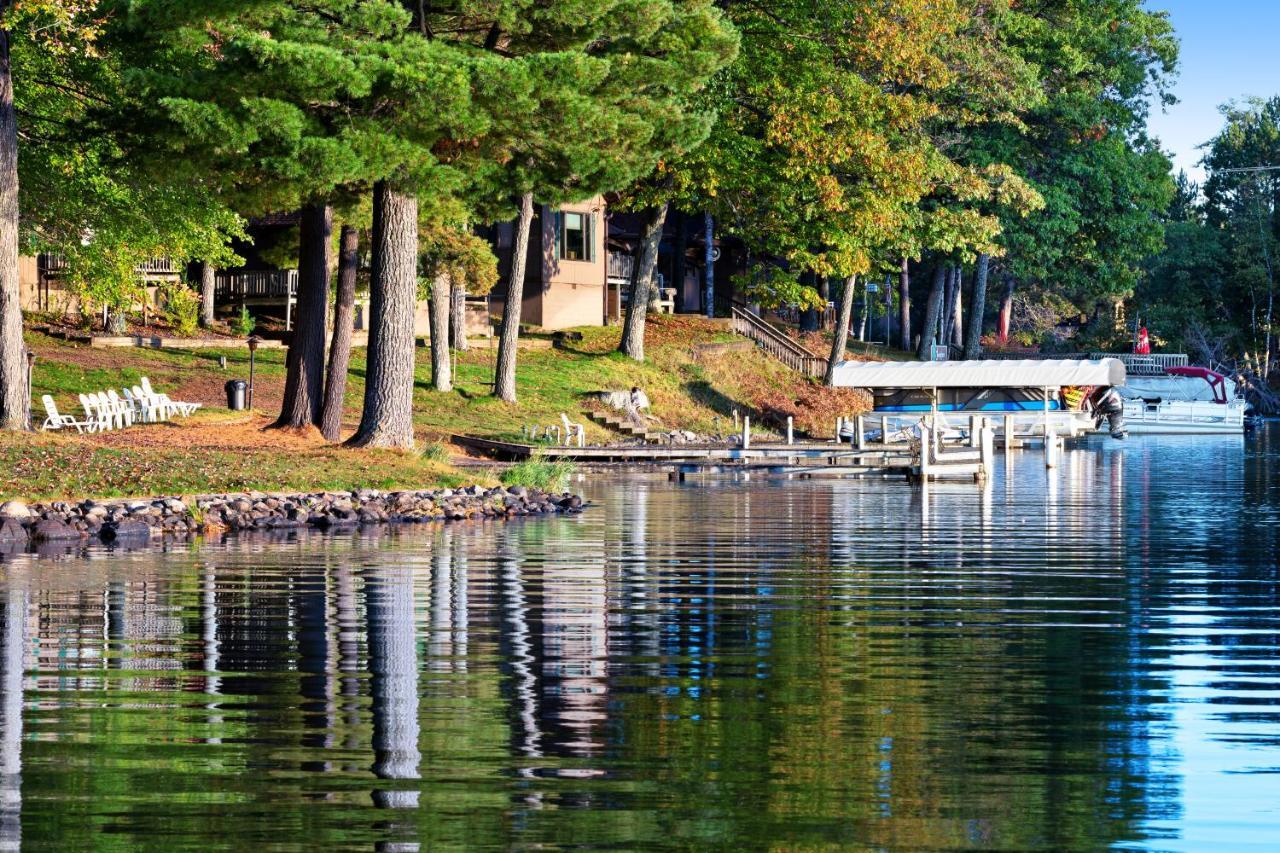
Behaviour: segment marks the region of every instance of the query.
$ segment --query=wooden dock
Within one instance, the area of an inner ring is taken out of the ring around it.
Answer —
[[[958,426],[955,418],[921,419],[914,435],[893,432],[885,418],[859,416],[836,424],[834,435],[850,434],[847,441],[760,441],[752,439],[749,421],[744,421],[742,435],[718,444],[665,444],[603,445],[579,447],[524,443],[462,435],[452,435],[453,442],[476,453],[502,460],[519,461],[538,455],[546,458],[572,460],[586,470],[636,470],[667,473],[677,480],[691,474],[718,474],[759,472],[804,477],[905,477],[918,480],[945,479],[985,479],[993,471],[996,446],[1008,451],[1038,445],[1044,450],[1046,467],[1055,468],[1065,440],[1083,434],[1076,422],[968,416],[961,440],[944,439],[944,434]],[[878,441],[869,440],[868,426],[879,426]]]

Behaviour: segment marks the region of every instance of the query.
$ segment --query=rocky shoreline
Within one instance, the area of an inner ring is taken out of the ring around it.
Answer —
[[[0,544],[12,548],[31,544],[94,540],[107,544],[122,541],[142,541],[169,536],[184,537],[209,532],[283,530],[304,528],[347,529],[371,525],[404,524],[578,513],[584,507],[581,497],[567,493],[555,494],[520,486],[488,488],[475,486],[466,488],[384,492],[373,490],[281,494],[260,492],[199,496],[188,501],[180,498],[89,500],[74,502],[25,503],[13,500],[0,505]]]

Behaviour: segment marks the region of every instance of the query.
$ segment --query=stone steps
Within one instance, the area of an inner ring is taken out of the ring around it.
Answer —
[[[629,419],[623,416],[604,412],[590,411],[585,413],[589,419],[596,423],[629,436],[639,438],[651,443],[659,443],[665,437],[663,433],[652,432],[637,426]]]

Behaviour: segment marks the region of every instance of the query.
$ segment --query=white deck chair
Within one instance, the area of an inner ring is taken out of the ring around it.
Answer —
[[[159,421],[161,417],[159,410],[153,402],[140,393],[141,389],[136,387],[132,390],[126,387],[122,391],[125,401],[133,407],[135,414],[135,419],[145,423],[151,423]]]
[[[121,398],[119,394],[113,389],[109,389],[106,393],[107,398],[122,418],[124,426],[132,426],[135,421],[135,412],[133,406]]]
[[[173,412],[173,407],[157,397],[146,394],[140,386],[132,386],[132,392],[136,399],[140,400],[145,409],[150,413],[148,422],[161,422],[169,419]]]
[[[584,447],[585,439],[585,429],[583,424],[570,421],[565,413],[561,413],[560,417],[564,427],[564,438],[565,446],[571,446],[576,438],[578,448]]]
[[[44,394],[41,399],[47,415],[46,419],[41,427],[42,431],[63,429],[69,427],[74,427],[78,432],[82,433],[86,431],[93,432],[95,428],[95,424],[89,421],[78,420],[72,416],[60,414],[52,397]]]
[[[177,401],[170,399],[167,394],[162,394],[155,391],[152,387],[148,377],[144,376],[140,378],[142,390],[150,395],[159,399],[173,411],[185,417],[193,413],[201,407],[202,403],[196,403]]]
[[[103,392],[96,392],[93,396],[100,408],[105,409],[112,422],[113,428],[118,429],[124,428],[127,424],[126,415],[121,405],[111,400],[109,395]]]
[[[106,431],[111,429],[111,419],[108,413],[100,409],[92,398],[85,394],[79,394],[78,398],[81,405],[84,410],[87,421],[93,424],[91,431]]]

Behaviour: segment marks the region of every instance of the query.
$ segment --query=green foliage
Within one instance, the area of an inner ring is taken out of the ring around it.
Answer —
[[[575,465],[569,460],[552,460],[535,454],[533,457],[515,464],[503,472],[500,478],[503,484],[509,486],[520,486],[555,493],[563,492],[567,487],[569,479],[576,471]]]
[[[429,442],[423,448],[421,452],[422,458],[426,461],[442,463],[450,463],[452,455],[447,445],[441,442]]]
[[[199,316],[201,304],[199,295],[184,283],[178,282],[164,286],[160,292],[161,302],[165,320],[172,328],[176,336],[186,338],[195,336],[199,328]]]
[[[230,323],[231,330],[238,336],[245,337],[252,335],[256,327],[256,320],[245,305],[242,305],[238,314],[233,317]]]

